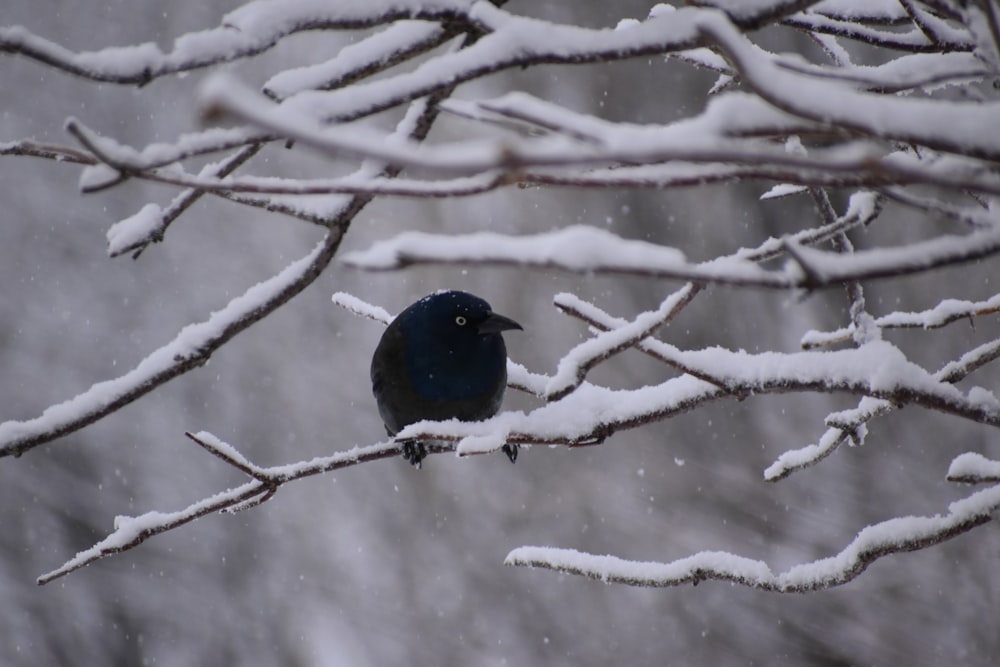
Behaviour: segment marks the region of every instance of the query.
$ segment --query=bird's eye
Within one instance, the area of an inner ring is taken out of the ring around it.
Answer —
[[[464,316],[458,315],[455,319],[455,323],[460,326],[465,326],[467,322],[467,320]]]

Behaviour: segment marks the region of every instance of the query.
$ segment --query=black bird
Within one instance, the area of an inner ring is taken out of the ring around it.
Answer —
[[[464,421],[479,421],[493,416],[499,411],[506,386],[506,350],[501,331],[523,328],[516,321],[493,312],[485,300],[463,291],[440,291],[423,298],[405,309],[388,325],[373,355],[370,373],[374,395],[388,434],[392,436],[409,424],[422,420],[445,420],[454,418]],[[403,456],[418,468],[426,454],[424,442],[408,441],[404,443]],[[505,445],[503,450],[513,464],[517,456],[516,446]]]

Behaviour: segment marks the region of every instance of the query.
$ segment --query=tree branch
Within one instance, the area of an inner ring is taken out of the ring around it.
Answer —
[[[327,234],[311,253],[268,280],[254,286],[201,323],[187,326],[169,343],[150,354],[131,371],[116,379],[96,384],[82,394],[49,408],[39,417],[26,421],[8,421],[0,424],[0,456],[19,456],[26,451],[80,429],[112,413],[175,377],[204,364],[215,351],[239,333],[265,317],[303,290],[317,278],[333,258],[352,220],[370,200],[370,196],[357,195],[342,200],[326,220]],[[413,105],[397,127],[400,136],[422,139],[426,136],[437,113],[433,99]],[[396,168],[370,165],[362,167],[361,176],[393,176],[399,173]]]
[[[820,289],[841,286],[846,282],[900,277],[979,260],[1000,253],[1000,230],[977,231],[965,236],[943,236],[898,247],[859,251],[847,256],[798,246],[793,237],[783,241],[786,253],[794,243],[797,265],[768,271],[741,257],[727,257],[696,264],[687,262],[678,250],[654,244],[622,239],[602,230],[580,226],[571,226],[560,231],[515,237],[488,232],[459,235],[442,235],[417,232],[407,232],[374,244],[367,250],[348,253],[343,259],[349,265],[368,270],[394,270],[422,264],[509,266],[562,271],[581,274],[625,275],[703,283],[774,289]]]
[[[89,549],[82,551],[58,568],[40,576],[36,582],[43,585],[77,570],[99,559],[135,548],[154,536],[182,526],[206,515],[226,511],[238,511],[261,504],[274,496],[278,488],[292,481],[371,461],[401,455],[402,445],[394,442],[354,448],[337,454],[295,464],[268,468],[259,467],[249,462],[233,448],[209,433],[202,432],[197,434],[188,433],[184,434],[204,449],[251,477],[251,481],[192,504],[182,510],[166,513],[154,511],[135,517],[116,517],[114,532]]]
[[[952,299],[945,299],[930,309],[917,312],[894,312],[875,318],[874,324],[881,329],[896,329],[917,328],[926,330],[940,328],[959,321],[972,322],[972,318],[1000,312],[1000,293],[982,301],[971,301]],[[831,332],[822,332],[811,330],[802,336],[800,343],[803,349],[809,350],[832,345],[850,340],[854,333],[854,324]]]
[[[710,580],[724,581],[761,590],[784,593],[804,593],[836,587],[852,581],[876,560],[897,553],[921,550],[944,542],[991,521],[993,512],[1000,507],[1000,485],[978,492],[949,506],[948,514],[943,516],[894,518],[865,528],[837,555],[797,566],[775,575],[766,563],[725,552],[704,551],[689,557],[666,563],[629,561],[612,556],[600,556],[569,549],[524,546],[511,551],[505,559],[505,565],[542,568],[585,577],[603,582],[645,587],[670,587]]]
[[[889,400],[863,397],[857,408],[827,415],[826,423],[829,428],[816,444],[785,452],[770,466],[764,472],[764,478],[768,481],[778,481],[798,471],[816,464],[831,454],[849,438],[856,444],[862,444],[867,433],[866,424],[872,419],[888,414],[901,406]],[[1000,338],[978,346],[962,355],[958,360],[948,363],[933,375],[937,381],[955,384],[982,366],[1000,357]]]

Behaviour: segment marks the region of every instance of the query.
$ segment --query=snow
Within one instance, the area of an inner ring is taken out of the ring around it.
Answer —
[[[691,47],[696,39],[692,18],[698,11],[678,11],[674,16],[651,19],[628,30],[592,29],[563,25],[510,14],[486,2],[476,2],[470,6],[459,3],[454,5],[459,12],[466,11],[469,19],[483,27],[488,33],[469,47],[445,57],[432,57],[413,70],[374,81],[355,84],[351,89],[325,92],[305,91],[292,97],[286,102],[288,106],[315,118],[328,119],[350,119],[386,108],[396,101],[412,99],[438,87],[442,81],[460,83],[486,71],[494,71],[514,66],[528,58],[572,58],[586,55],[591,58],[595,52],[613,54],[619,57],[658,50],[664,52]]]
[[[80,172],[79,185],[81,192],[93,192],[120,181],[121,175],[119,171],[104,163],[97,164],[84,167]]]
[[[977,482],[1000,482],[1000,461],[989,459],[979,453],[967,452],[956,457],[948,468],[947,479],[954,481]]]
[[[491,433],[483,435],[464,437],[456,448],[456,456],[467,456],[479,454],[490,453],[498,450],[506,444],[506,438],[501,433]]]
[[[535,373],[530,371],[522,365],[509,359],[507,363],[508,385],[510,387],[520,389],[537,397],[542,398],[549,381],[549,377],[543,374]]]
[[[790,184],[776,184],[758,198],[761,200],[777,199],[804,192],[808,190],[805,186]]]
[[[384,162],[459,177],[446,183],[409,180],[394,187],[427,194],[495,186],[525,169],[604,167],[579,178],[737,178],[763,161],[784,169],[869,167],[884,156],[883,146],[861,143],[805,155],[752,137],[836,124],[875,137],[997,159],[1000,154],[1000,135],[989,132],[1000,109],[993,101],[970,104],[869,94],[860,88],[883,85],[924,86],[983,74],[984,66],[969,53],[902,56],[878,67],[819,67],[756,50],[718,14],[656,6],[647,20],[623,19],[614,29],[585,29],[515,16],[487,2],[432,1],[417,7],[390,0],[333,4],[320,0],[251,3],[227,15],[219,28],[180,36],[167,54],[152,43],[77,54],[19,28],[0,28],[0,41],[100,77],[150,77],[241,57],[272,47],[283,35],[313,26],[369,26],[378,15],[426,17],[464,13],[487,33],[465,50],[430,56],[414,69],[334,92],[310,90],[442,34],[438,23],[404,20],[344,49],[329,63],[279,73],[266,84],[277,104],[227,76],[209,77],[201,94],[206,105],[230,111],[259,128],[341,155],[370,160],[356,176],[305,183],[266,178],[216,179],[212,185],[279,186],[296,199],[272,199],[302,212],[327,213],[345,201],[321,190],[384,191],[390,185],[370,178]],[[572,305],[608,328],[565,353],[551,378],[509,361],[510,382],[551,402],[528,412],[507,412],[483,423],[425,422],[407,427],[400,436],[427,433],[456,441],[460,456],[492,451],[509,442],[575,444],[725,397],[791,389],[866,394],[856,409],[829,415],[829,428],[815,445],[784,453],[764,474],[773,480],[830,454],[848,435],[837,423],[856,422],[849,435],[864,438],[864,420],[893,406],[874,396],[895,397],[996,425],[1000,422],[1000,401],[985,386],[962,391],[948,383],[952,365],[932,375],[907,360],[899,349],[867,335],[856,350],[755,354],[718,348],[689,351],[647,337],[666,321],[687,294],[682,289],[630,321],[612,318],[569,295],[558,295],[557,304]],[[329,126],[330,119],[353,119],[531,59],[578,59],[662,53],[723,72],[723,84],[734,70],[716,52],[694,46],[707,33],[766,102],[746,93],[719,94],[699,116],[664,127],[606,122],[517,92],[494,100],[453,103],[548,130],[553,136],[523,142],[516,137],[424,146],[359,126]],[[381,270],[423,261],[501,263],[559,268],[582,273],[612,272],[780,287],[813,286],[919,270],[938,263],[977,259],[1000,249],[998,229],[846,255],[809,249],[810,231],[711,262],[690,264],[679,250],[622,238],[602,229],[576,226],[520,238],[486,232],[450,237],[411,232],[344,257],[350,265]],[[997,508],[995,488],[953,504],[945,517],[903,517],[863,529],[839,555],[775,575],[764,562],[710,550],[670,563],[637,563],[568,550],[526,546],[510,554],[511,563],[537,562],[602,578],[654,585],[719,578],[776,590],[798,590],[850,578],[872,558],[942,535]],[[240,318],[249,317],[312,268],[324,249],[322,243],[309,255],[178,335],[118,379],[100,383],[32,420],[0,424],[1,453],[11,453],[39,434],[68,432],[169,376],[180,362],[202,359]],[[119,178],[115,165],[189,178],[172,164],[186,157],[273,136],[256,129],[208,130],[137,150],[71,123],[106,163],[83,170],[80,187],[93,190]],[[262,491],[258,479],[175,512],[116,518],[114,533],[55,572],[65,572],[217,506],[242,506]],[[582,382],[590,366],[631,345],[656,353],[690,373],[655,386],[616,391]],[[198,434],[202,445],[228,462],[283,481],[395,448],[391,442],[271,469],[256,468],[232,446],[206,432]],[[871,321],[872,327],[935,326],[1000,307],[1000,296],[982,302],[946,301],[923,313],[892,313]],[[165,212],[151,203],[106,232],[111,255],[153,237]],[[827,0],[813,9],[835,16],[900,15],[898,3]],[[948,474],[964,478],[996,477],[998,463],[972,453],[956,458]],[[914,176],[950,171],[947,158],[925,168],[913,156],[897,152],[879,164]],[[387,311],[339,291],[332,302],[383,324],[392,319]],[[878,196],[855,194],[843,219],[858,224],[875,214]],[[774,2],[715,1],[743,20]],[[752,262],[786,250],[794,256],[783,271],[765,271]],[[761,200],[802,192],[803,184],[774,185]],[[959,43],[968,36],[930,17],[934,29]],[[670,164],[606,169],[608,163],[673,160]],[[189,187],[210,183],[209,169],[188,182]],[[803,341],[830,340],[830,335],[810,332]],[[913,31],[897,38],[927,40]]]
[[[921,88],[929,91],[941,85],[957,85],[988,74],[987,67],[972,53],[957,53],[906,54],[876,66],[851,65],[835,67],[815,65],[798,58],[783,57],[775,62],[781,67],[812,76],[848,82],[879,92]]]
[[[720,578],[747,583],[769,580],[772,574],[765,563],[721,551],[705,551],[670,563],[630,561],[610,555],[595,555],[571,549],[559,549],[547,547],[525,546],[511,551],[505,559],[504,564],[523,566],[541,565],[561,571],[584,575],[600,581],[622,583],[641,586],[677,585],[683,583],[696,583],[705,578]]]
[[[193,435],[193,439],[208,450],[253,476],[252,480],[195,502],[181,510],[173,512],[150,511],[135,517],[118,515],[115,519],[113,532],[89,549],[79,552],[60,567],[38,577],[38,584],[45,584],[106,556],[126,550],[151,537],[212,513],[239,510],[267,500],[279,486],[293,480],[318,474],[398,452],[399,445],[393,442],[357,447],[331,455],[286,465],[262,468],[250,462],[232,446],[210,433],[204,431]]]
[[[348,26],[376,20],[387,11],[397,15],[423,13],[427,15],[450,11],[459,13],[468,9],[468,2],[441,0],[421,3],[420,7],[409,8],[391,0],[373,0],[363,3],[332,3],[313,0],[286,0],[282,2],[261,1],[248,3],[227,14],[219,27],[185,34],[176,39],[171,50],[165,53],[152,43],[121,47],[111,47],[91,52],[74,53],[19,26],[0,27],[0,44],[15,47],[44,61],[64,63],[68,69],[100,79],[143,83],[154,77],[254,55],[271,48],[285,35],[323,25]]]
[[[596,555],[575,550],[550,547],[524,546],[512,550],[505,559],[505,565],[549,568],[602,581],[652,587],[674,586],[711,579],[734,582],[751,587],[780,592],[806,592],[846,583],[862,572],[870,562],[894,553],[909,551],[943,541],[990,520],[992,512],[1000,508],[1000,486],[995,486],[950,504],[948,514],[926,517],[898,517],[863,528],[847,546],[834,556],[794,566],[776,575],[766,563],[725,552],[705,551],[670,562],[636,562],[612,556]]]
[[[471,446],[480,452],[484,436],[496,436],[504,442],[528,444],[566,444],[590,441],[605,428],[626,428],[639,425],[651,416],[684,410],[687,406],[722,396],[724,392],[713,385],[685,375],[654,387],[645,387],[634,390],[611,390],[584,382],[571,394],[565,398],[528,412],[507,411],[482,422],[422,422],[408,426],[397,434],[397,440],[421,436],[435,440],[459,440],[458,451],[463,452],[463,439],[472,437]]]
[[[100,415],[113,409],[115,405],[129,402],[177,373],[177,369],[186,361],[199,358],[239,320],[249,316],[289,286],[302,278],[303,274],[311,269],[326,247],[325,239],[312,251],[269,279],[253,286],[202,322],[188,325],[181,329],[173,340],[148,355],[130,371],[114,379],[96,383],[75,397],[49,407],[38,417],[22,421],[13,420],[0,423],[0,455],[18,454],[25,444],[43,438],[48,434],[65,434],[85,425]]]
[[[580,225],[573,225],[557,231],[519,237],[513,237],[492,232],[481,232],[463,235],[440,235],[421,232],[405,232],[389,240],[377,242],[368,250],[347,253],[341,257],[345,263],[354,267],[372,269],[389,269],[429,258],[445,262],[464,261],[487,262],[499,260],[528,265],[553,266],[578,271],[609,270],[625,272],[653,267],[666,267],[684,265],[684,255],[678,250],[652,243],[623,239],[606,230]]]
[[[370,304],[354,296],[344,292],[336,292],[331,297],[331,301],[335,304],[344,308],[356,314],[386,325],[391,322],[395,317],[381,307]]]
[[[734,62],[743,76],[761,97],[789,112],[809,119],[855,129],[877,137],[915,143],[937,149],[990,159],[1000,159],[1000,133],[986,131],[1000,115],[1000,102],[977,102],[973,104],[959,104],[952,101],[916,98],[904,98],[858,92],[851,86],[799,74],[778,66],[772,57],[750,43],[729,23],[720,17],[707,15],[699,18],[699,25]]]
[[[667,321],[677,308],[690,296],[692,289],[690,285],[675,292],[662,302],[658,309],[642,313],[630,322],[602,332],[578,345],[563,355],[559,362],[556,373],[549,381],[545,389],[545,399],[554,400],[566,395],[581,382],[587,370],[599,360],[605,359],[617,352],[627,348],[650,335]],[[558,304],[561,297],[567,297],[572,295],[558,295],[554,298]]]
[[[874,325],[881,328],[919,328],[928,329],[940,327],[960,319],[994,313],[1000,310],[1000,293],[986,300],[975,301],[952,299],[944,299],[933,307],[924,311],[912,312],[897,311],[875,318]],[[841,341],[853,335],[854,327],[852,325],[832,332],[807,331],[802,337],[800,343],[805,348],[813,348]]]
[[[112,225],[107,232],[108,248],[108,256],[116,256],[126,249],[150,238],[156,230],[161,229],[162,215],[162,210],[159,205],[150,203],[145,205],[135,214]]]
[[[782,453],[773,464],[766,468],[763,474],[766,481],[775,481],[783,478],[791,472],[813,464],[829,455],[842,441],[846,435],[839,429],[828,429],[820,439],[818,443]]]
[[[216,74],[207,78],[201,87],[200,98],[206,107],[223,109],[267,131],[336,155],[376,159],[393,165],[420,168],[438,173],[463,175],[522,162],[541,164],[564,160],[568,150],[578,157],[583,149],[560,136],[524,141],[509,138],[468,140],[452,145],[424,146],[417,142],[401,140],[387,141],[381,132],[361,126],[327,125],[300,111],[294,106],[276,105],[229,74]]]
[[[356,43],[346,46],[332,59],[319,64],[284,70],[275,75],[264,84],[264,90],[278,99],[283,99],[302,91],[321,88],[341,79],[353,72],[362,70],[372,63],[383,63],[400,51],[418,44],[430,42],[443,34],[439,24],[420,21],[400,21],[379,32]]]
[[[796,471],[813,464],[826,457],[849,436],[853,444],[862,444],[867,434],[866,422],[877,416],[886,414],[896,408],[892,401],[866,396],[860,400],[856,408],[830,413],[825,421],[830,428],[821,439],[820,443],[784,453],[770,466],[765,470],[764,477],[769,481],[777,481]],[[949,362],[932,375],[933,380],[943,383],[955,383],[980,366],[1000,356],[1000,341],[995,340],[982,344],[963,354],[959,359]],[[965,402],[966,414],[976,419],[978,415],[996,415],[1000,405],[992,392],[981,387],[972,387]]]
[[[995,411],[1000,407],[1000,403],[991,390],[978,386],[974,386],[969,389],[968,394],[968,399],[971,404],[981,406],[984,410]]]
[[[823,0],[812,7],[813,12],[845,19],[875,19],[888,22],[908,19],[905,10],[897,0]]]
[[[834,283],[841,284],[853,279],[879,277],[912,273],[938,265],[970,261],[991,255],[1000,250],[1000,229],[973,232],[965,236],[943,235],[927,240],[896,247],[884,247],[845,254],[802,247],[796,249],[797,260],[803,261],[810,274],[808,278],[795,269],[794,265],[789,267],[793,280],[816,281],[823,285]]]
[[[571,226],[561,231],[515,237],[488,232],[460,235],[438,235],[420,232],[406,232],[372,245],[369,249],[346,254],[343,259],[348,265],[371,270],[388,270],[421,263],[489,263],[551,268],[581,273],[621,273],[721,283],[750,284],[774,288],[808,287],[812,288],[839,285],[851,280],[880,278],[917,272],[935,266],[979,259],[1000,251],[1000,229],[977,231],[964,236],[945,235],[899,247],[886,247],[847,254],[814,249],[800,245],[799,241],[812,242],[825,238],[814,230],[805,230],[792,236],[767,242],[760,247],[697,264],[688,264],[679,250],[639,241],[621,239],[606,230],[581,226]],[[847,214],[833,225],[840,230],[862,222],[877,209],[877,198],[868,192],[853,198]],[[782,270],[768,272],[754,263],[784,250],[795,252]]]
[[[173,143],[154,142],[138,150],[101,136],[75,119],[70,119],[67,124],[77,129],[101,152],[101,156],[113,165],[122,165],[134,170],[145,170],[172,164],[188,157],[240,147],[266,137],[258,131],[242,128],[213,128],[199,132],[183,134]],[[80,182],[82,188],[92,187],[93,183],[100,183],[107,180],[108,165],[100,164],[86,168],[82,172]]]
[[[464,438],[471,438],[469,448],[479,452],[489,443],[578,444],[620,429],[630,428],[688,410],[703,403],[741,394],[778,391],[833,391],[880,397],[906,396],[907,401],[925,407],[961,415],[987,424],[1000,425],[1000,405],[982,403],[977,392],[970,397],[907,360],[897,348],[884,341],[873,341],[858,348],[832,352],[766,353],[754,354],[715,348],[685,352],[661,341],[657,345],[666,350],[679,366],[700,377],[713,378],[711,383],[686,374],[657,385],[627,390],[614,390],[584,383],[562,399],[527,412],[509,411],[482,422],[422,422],[406,427],[396,436],[400,439],[417,438],[459,441],[459,453],[465,450]],[[818,447],[790,454],[768,469],[767,479],[781,478],[783,470],[798,465],[832,447],[832,434],[826,435]],[[881,403],[872,403],[872,409],[880,409]]]
[[[201,431],[191,436],[197,443],[219,457],[233,464],[245,469],[256,469],[256,467],[240,452],[232,445],[211,433],[206,431]]]
[[[907,313],[897,312],[878,318],[877,323],[884,327],[914,327],[931,328],[938,327],[960,318],[1000,311],[1000,293],[986,300],[977,302],[953,299],[944,299],[932,308],[918,313]]]
[[[206,498],[180,511],[168,513],[152,511],[133,517],[119,515],[115,517],[113,532],[90,548],[79,552],[72,558],[56,569],[38,577],[38,584],[45,584],[57,578],[74,571],[102,557],[120,552],[165,530],[170,526],[191,521],[204,513],[234,502],[262,493],[261,483],[255,480]]]

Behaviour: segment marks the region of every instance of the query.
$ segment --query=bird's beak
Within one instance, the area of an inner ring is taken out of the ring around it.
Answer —
[[[478,333],[482,334],[497,333],[507,330],[517,329],[523,331],[523,327],[515,321],[507,317],[491,312],[484,321],[479,324],[477,328]]]

